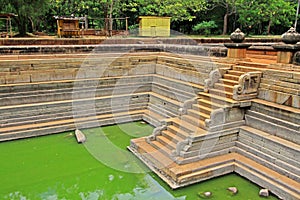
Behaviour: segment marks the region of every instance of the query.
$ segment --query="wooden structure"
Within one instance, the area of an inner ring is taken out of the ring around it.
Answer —
[[[58,37],[73,37],[71,36],[79,37],[80,35],[80,31],[79,22],[80,18],[75,17],[70,18],[62,17],[55,17],[57,21],[57,33]]]
[[[166,17],[148,16],[143,16],[139,17],[139,35],[142,36],[155,37],[160,36],[169,37],[170,35],[170,21],[171,17]]]
[[[105,36],[121,35],[125,35],[125,36],[129,34],[128,31],[128,18],[130,17],[121,17],[119,18],[89,18],[89,22],[90,21],[92,22],[88,25],[92,27],[92,29],[86,30],[85,29],[84,34],[89,33],[93,33],[94,35]],[[96,20],[98,23],[98,25],[96,24],[95,23]],[[113,23],[112,24],[112,25],[109,24]]]
[[[3,29],[1,26],[0,31],[0,37],[12,37],[13,35],[12,30],[12,26],[11,21],[12,17],[16,17],[17,15],[10,13],[6,13],[4,14],[0,14],[0,20],[5,20],[5,26]]]

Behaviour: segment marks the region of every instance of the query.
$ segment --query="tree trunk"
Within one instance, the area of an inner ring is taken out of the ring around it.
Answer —
[[[19,34],[21,36],[26,36],[27,28],[26,18],[25,20],[23,16],[18,16],[17,23]]]
[[[228,14],[227,12],[224,16],[223,27],[223,33],[221,34],[226,35],[227,34],[228,20]]]
[[[271,27],[272,23],[272,20],[270,20],[268,24],[267,33],[269,36],[270,34]]]
[[[32,32],[33,34],[36,30],[35,24],[34,23],[31,17],[29,17],[30,22],[31,24]]]
[[[110,8],[109,19],[109,36],[112,37],[113,33],[112,35],[113,25],[113,20],[112,16],[113,8],[114,0],[111,0]]]

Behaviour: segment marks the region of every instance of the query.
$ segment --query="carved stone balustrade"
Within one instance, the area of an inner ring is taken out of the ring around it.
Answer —
[[[187,110],[192,108],[192,105],[196,103],[197,103],[198,97],[194,97],[194,98],[186,100],[183,105],[182,108],[179,109],[179,116],[181,116],[185,114],[187,114]]]
[[[209,78],[204,81],[204,92],[208,92],[210,88],[213,88],[214,84],[218,82],[220,78],[221,79],[222,78],[225,73],[226,75],[227,70],[229,70],[232,68],[218,68],[220,69],[216,69],[210,72],[209,77]]]
[[[258,94],[258,89],[261,79],[262,72],[249,72],[240,76],[238,85],[235,85],[233,89],[233,99],[238,100],[245,100],[255,98]]]
[[[161,133],[162,131],[167,129],[167,126],[168,125],[164,124],[160,126],[155,128],[150,136],[147,137],[147,142],[155,141],[157,136],[161,135]]]

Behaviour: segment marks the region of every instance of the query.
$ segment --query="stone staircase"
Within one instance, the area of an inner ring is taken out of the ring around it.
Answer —
[[[146,138],[132,139],[129,149],[134,153],[173,188],[180,187],[231,172],[236,172],[260,185],[269,189],[281,198],[288,199],[300,199],[299,158],[300,152],[299,139],[299,110],[286,107],[270,116],[270,107],[278,107],[278,105],[267,106],[269,102],[257,99],[259,86],[262,74],[266,69],[268,65],[264,63],[253,63],[240,60],[238,64],[234,64],[229,67],[213,70],[205,83],[204,92],[199,92],[197,97],[186,101],[180,111],[180,115],[163,121],[161,125],[154,130],[153,134]],[[278,113],[282,114],[282,119],[276,119]]]

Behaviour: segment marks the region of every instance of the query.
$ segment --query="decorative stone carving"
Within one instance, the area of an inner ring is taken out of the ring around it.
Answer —
[[[216,82],[218,82],[222,77],[221,73],[220,73],[219,69],[214,69],[216,70],[211,71],[209,75],[209,78],[204,81],[204,92],[208,92],[210,88],[212,88]]]
[[[227,71],[231,69],[231,67],[227,68],[222,68],[216,69],[211,71],[209,75],[209,78],[204,81],[204,92],[208,92],[210,88],[213,88],[214,84],[218,82],[223,76]]]
[[[148,142],[156,140],[156,137],[160,135],[161,135],[161,133],[162,131],[167,129],[167,125],[164,124],[160,126],[155,128],[150,136],[147,137],[147,140]]]
[[[300,41],[300,34],[297,32],[296,31],[294,27],[291,27],[286,33],[282,34],[282,36],[281,37],[283,42],[287,44],[295,44]]]
[[[176,146],[176,150],[173,150],[172,152],[172,156],[175,157],[180,156],[180,152],[183,151],[187,151],[191,146],[192,145],[190,139],[185,139],[185,140],[178,142]]]
[[[260,83],[261,77],[262,72],[249,72],[240,76],[238,85],[235,85],[233,89],[233,99],[237,100],[248,99],[247,96],[240,97],[240,95],[255,94],[257,95],[258,89]],[[251,98],[253,98],[253,96],[248,96]]]
[[[235,43],[239,43],[243,42],[245,38],[245,34],[238,28],[232,33],[231,32],[230,39]]]
[[[179,114],[180,116],[186,114],[187,114],[187,110],[192,108],[192,105],[196,103],[198,98],[199,97],[195,97],[191,99],[185,101],[182,107],[182,108],[179,109]]]
[[[210,119],[206,119],[205,122],[206,127],[209,127],[207,128],[218,125],[223,124],[225,123],[226,115],[226,108],[218,108],[220,109],[216,109],[212,111],[210,115]]]

